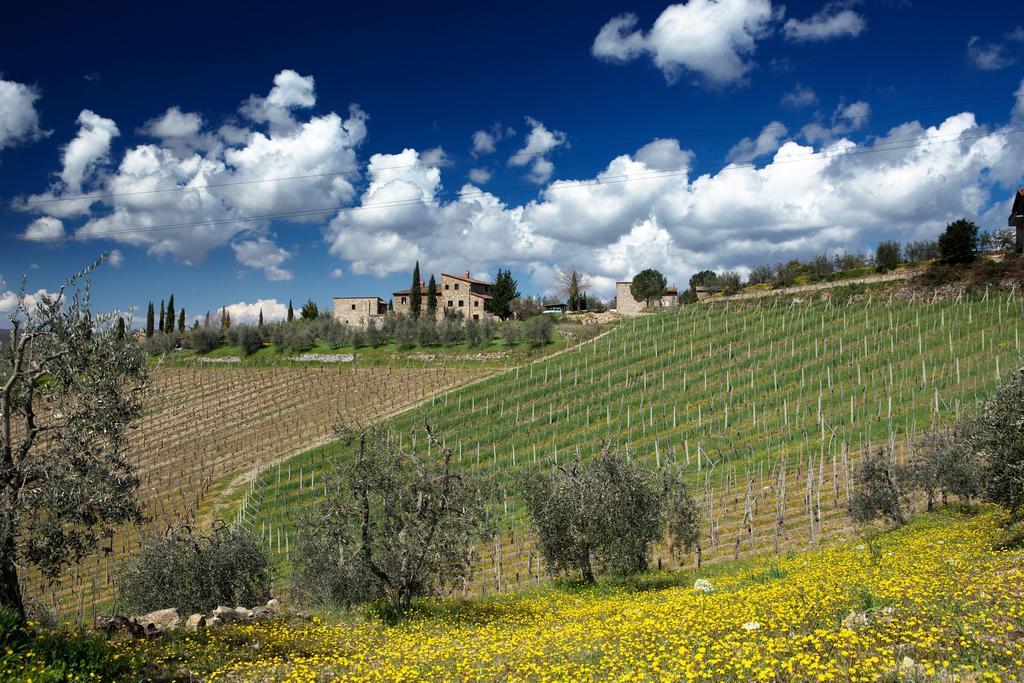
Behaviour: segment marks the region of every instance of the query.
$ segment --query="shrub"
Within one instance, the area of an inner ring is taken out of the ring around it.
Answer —
[[[149,355],[159,355],[173,352],[178,344],[175,335],[160,332],[156,332],[153,336],[146,338],[143,342],[143,347]]]
[[[938,244],[941,259],[946,263],[963,264],[971,263],[977,257],[978,247],[978,226],[974,223],[965,219],[958,219],[947,226],[943,234],[939,237]]]
[[[833,259],[835,270],[839,272],[862,269],[867,266],[867,260],[864,255],[855,253],[842,253],[836,255]]]
[[[439,339],[444,346],[455,346],[463,340],[464,334],[461,317],[445,315],[440,324],[438,329]]]
[[[296,321],[291,323],[286,323],[285,328],[284,344],[286,349],[293,352],[305,352],[310,350],[315,346],[316,340],[315,329],[311,326],[300,321]]]
[[[387,337],[373,319],[369,320],[364,332],[363,338],[367,344],[374,348],[377,348],[387,343]]]
[[[243,354],[247,356],[252,354],[262,348],[263,342],[263,335],[257,327],[250,325],[235,325],[228,332],[228,338],[232,345],[239,346]]]
[[[296,568],[297,578],[305,587],[306,597],[315,602],[337,604],[376,598],[386,601],[396,615],[407,609],[415,596],[443,594],[447,588],[462,584],[471,569],[475,543],[488,532],[482,484],[467,471],[456,472],[451,450],[443,446],[425,423],[423,431],[435,452],[428,461],[414,451],[405,450],[388,424],[358,431],[340,430],[341,439],[358,444],[354,459],[345,459],[331,477],[330,493],[300,529]]]
[[[742,279],[738,272],[734,271],[726,271],[717,277],[717,288],[727,295],[732,295],[740,291],[742,284]]]
[[[438,341],[437,319],[432,315],[422,315],[417,319],[416,328],[416,336],[418,344],[423,347],[436,345]]]
[[[190,331],[186,340],[189,347],[199,353],[208,353],[218,348],[221,343],[221,336],[219,331],[212,328],[207,328],[199,327]]]
[[[483,345],[483,335],[480,329],[480,322],[470,318],[466,323],[466,346],[473,348],[477,348]]]
[[[553,329],[553,322],[549,316],[543,314],[534,317],[524,322],[522,326],[522,334],[523,340],[533,348],[538,348],[546,345],[551,342]]]
[[[866,454],[855,474],[855,488],[849,502],[851,515],[856,523],[868,523],[876,519],[884,519],[896,525],[906,524],[907,518],[906,509],[909,502],[909,494],[912,481],[912,476],[907,470],[896,463],[891,449],[879,449]]]
[[[833,273],[835,269],[832,261],[824,253],[818,253],[807,265],[810,277],[814,280],[821,280],[826,278]]]
[[[960,438],[954,440],[954,434],[947,430],[938,430],[924,435],[914,443],[913,454],[908,470],[915,487],[927,495],[928,511],[933,509],[937,493],[944,504],[949,494],[968,502],[980,495],[982,487],[981,463],[972,449],[966,446],[968,439]],[[972,428],[967,422],[958,428],[961,438]]]
[[[578,459],[563,466],[558,466],[549,474],[533,471],[521,478],[522,492],[541,551],[549,567],[556,571],[578,571],[584,582],[595,582],[594,561],[613,572],[624,573],[640,571],[646,568],[653,543],[661,538],[664,526],[662,515],[664,502],[656,476],[622,454],[606,447],[597,459],[584,463]]]
[[[771,283],[773,276],[773,272],[771,267],[766,265],[760,265],[753,268],[748,278],[748,284],[753,285]]]
[[[521,340],[520,323],[513,321],[505,321],[500,327],[500,333],[502,338],[508,346],[513,346]]]
[[[269,598],[271,573],[269,560],[257,537],[245,531],[218,524],[208,537],[195,534],[189,529],[177,530],[147,540],[142,547],[123,567],[115,582],[118,601],[122,608],[136,614],[173,607],[183,614],[208,611],[219,605],[235,606],[263,604]]]
[[[349,344],[351,340],[351,336],[349,328],[345,325],[336,321],[332,321],[332,323],[327,327],[324,339],[329,346],[333,349],[341,348]]]
[[[882,272],[886,272],[895,269],[901,264],[900,249],[900,245],[898,241],[883,241],[878,244],[876,248],[875,259],[875,266]]]
[[[417,343],[417,318],[406,315],[399,315],[395,321],[394,332],[394,339],[400,349],[406,350],[414,348]]]

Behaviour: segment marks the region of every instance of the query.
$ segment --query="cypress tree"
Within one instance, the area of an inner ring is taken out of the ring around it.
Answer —
[[[123,317],[119,317],[117,327],[116,337],[119,341],[124,339],[126,332],[126,326],[125,321]]]
[[[173,292],[169,297],[166,316],[166,327],[162,328],[162,331],[166,333],[173,333],[174,331],[176,316],[175,317],[174,297]]]
[[[179,313],[178,324],[178,333],[185,333],[185,327],[186,313],[184,308],[182,308]]]
[[[152,337],[154,333],[155,315],[153,303],[150,301],[148,305],[146,327],[146,337]]]
[[[520,296],[517,286],[517,281],[512,278],[510,270],[503,270],[499,269],[492,288],[491,297],[485,304],[486,310],[503,319],[508,318],[511,313],[511,302]]]
[[[434,275],[432,273],[428,284],[427,301],[427,310],[431,317],[436,317],[437,307],[437,300],[436,283]]]
[[[412,276],[412,284],[410,292],[410,312],[413,317],[418,317],[421,311],[422,302],[421,299],[420,274],[420,268],[418,260],[414,268]]]
[[[163,332],[165,328],[165,304],[164,300],[161,300],[158,330],[161,332]]]
[[[264,320],[262,308],[260,308],[259,313],[258,324],[258,328],[263,331],[264,325]]]
[[[210,324],[210,313],[208,310],[205,315],[205,317],[203,325],[204,328],[209,328]]]
[[[293,301],[289,300],[287,314],[287,321],[290,322],[294,321],[294,312],[292,302]]]

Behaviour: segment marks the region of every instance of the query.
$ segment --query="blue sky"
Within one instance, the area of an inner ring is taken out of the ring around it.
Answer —
[[[288,300],[327,303],[333,295],[386,294],[407,285],[412,262],[421,259],[425,272],[512,269],[525,293],[550,291],[558,269],[575,266],[591,274],[596,292],[609,297],[614,281],[653,265],[681,284],[696,269],[739,268],[822,252],[869,249],[879,240],[932,238],[948,220],[964,215],[991,229],[1003,225],[1012,189],[1024,182],[1024,16],[1013,2],[774,2],[770,0],[691,0],[677,5],[631,2],[406,5],[276,7],[262,11],[183,4],[158,15],[137,5],[53,8],[24,3],[6,10],[0,40],[0,308],[8,307],[23,274],[30,292],[49,288],[104,250],[116,250],[115,263],[94,277],[94,302],[103,309],[139,307],[170,294],[193,315],[232,304],[236,320],[263,309],[273,318]]]

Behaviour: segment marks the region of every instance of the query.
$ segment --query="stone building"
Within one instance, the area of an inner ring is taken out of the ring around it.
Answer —
[[[378,297],[333,297],[333,318],[344,324],[361,327],[367,327],[370,320],[380,321],[386,314],[388,309],[387,303]]]
[[[648,308],[645,301],[634,298],[630,290],[632,281],[622,281],[616,283],[616,309],[619,314],[628,316],[637,315]],[[667,287],[660,299],[652,303],[652,308],[674,307],[680,305],[679,294],[677,287]]]
[[[1024,188],[1019,188],[1015,196],[1014,201],[1008,220],[1008,226],[1016,228],[1015,252],[1019,254],[1024,253]]]
[[[436,283],[437,309],[438,318],[447,313],[460,314],[467,319],[479,320],[492,315],[486,311],[486,302],[491,299],[492,283],[472,278],[469,270],[462,276],[442,273],[440,282]],[[393,310],[398,313],[409,313],[411,309],[411,290],[405,289],[393,293]],[[428,293],[426,285],[421,282],[421,312],[425,313],[427,309]]]

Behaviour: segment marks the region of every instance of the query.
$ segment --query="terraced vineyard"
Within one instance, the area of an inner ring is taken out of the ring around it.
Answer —
[[[481,566],[467,592],[489,592],[540,579],[544,572],[533,552],[514,480],[518,472],[596,453],[608,439],[653,465],[681,462],[702,492],[706,516],[704,558],[733,557],[769,548],[779,552],[844,533],[851,464],[863,451],[892,439],[903,454],[910,439],[934,424],[950,423],[1020,364],[1024,301],[1006,292],[950,299],[897,300],[882,289],[846,303],[781,301],[692,307],[635,319],[574,351],[511,370],[444,395],[396,418],[396,427],[407,435],[415,424],[428,417],[464,467],[484,469],[498,480],[501,493],[492,506],[499,516],[501,533],[482,553]],[[283,462],[260,468],[239,503],[236,520],[261,536],[286,567],[298,513],[323,495],[325,470],[345,452],[339,444],[329,444]],[[674,566],[690,562],[661,553],[658,562]]]
[[[56,588],[38,577],[27,577],[27,595],[86,621],[89,608],[108,597],[113,573],[118,562],[137,545],[143,533],[196,522],[196,515],[204,501],[222,494],[255,467],[308,449],[330,437],[332,426],[340,422],[376,419],[403,409],[434,394],[495,371],[480,362],[391,362],[371,364],[360,363],[277,366],[161,367],[154,369],[145,402],[146,413],[129,437],[130,451],[142,480],[140,493],[151,521],[143,528],[125,528],[111,542],[113,553],[90,558],[71,571]]]

